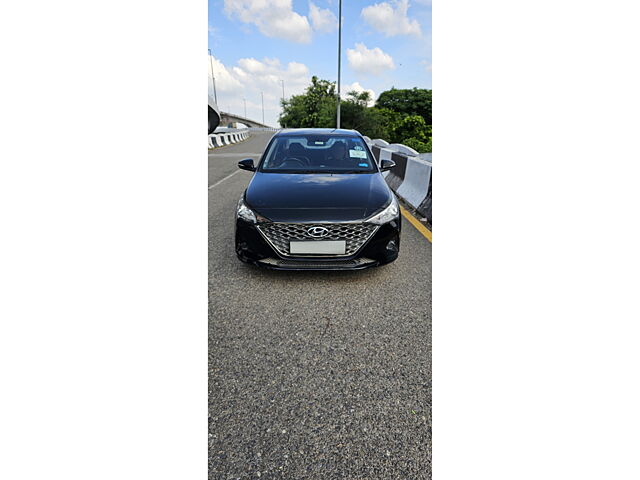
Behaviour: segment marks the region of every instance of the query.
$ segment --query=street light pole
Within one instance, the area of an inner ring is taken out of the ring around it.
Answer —
[[[281,78],[282,88],[282,115],[284,115],[285,101],[284,81],[283,79],[282,79]],[[286,127],[286,125],[282,125],[280,126]]]
[[[340,96],[341,90],[340,84],[341,76],[341,34],[342,16],[341,12],[342,8],[342,0],[339,0],[339,14],[338,18],[339,22],[338,35],[338,72],[337,87],[338,91],[337,100],[337,109],[336,128],[339,129],[340,127],[341,114],[340,110],[341,104],[340,106],[341,100]]]
[[[214,73],[212,60],[211,49],[208,49],[211,67],[212,81],[214,95],[214,99],[217,106],[217,95],[215,81],[215,77]]]
[[[213,78],[213,69],[211,69],[212,75],[212,93],[214,89]],[[209,56],[211,59],[211,51],[209,48]]]
[[[247,99],[243,98],[244,106],[244,117],[247,118],[246,107],[246,100]]]

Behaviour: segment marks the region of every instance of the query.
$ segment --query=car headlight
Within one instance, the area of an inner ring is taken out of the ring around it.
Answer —
[[[257,223],[256,214],[246,205],[242,196],[238,202],[236,216],[248,222]]]
[[[399,207],[397,201],[394,197],[389,205],[384,210],[372,217],[367,220],[368,223],[373,223],[379,225],[390,222],[391,221],[398,217],[399,211]]]

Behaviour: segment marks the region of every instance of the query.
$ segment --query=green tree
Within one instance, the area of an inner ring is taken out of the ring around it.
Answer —
[[[404,117],[402,113],[397,112],[387,108],[379,108],[375,107],[371,109],[373,115],[377,122],[382,133],[378,136],[372,137],[370,138],[380,138],[390,142],[391,143],[397,143],[398,141],[395,136],[394,132]]]
[[[417,115],[411,115],[403,118],[395,127],[393,132],[396,139],[400,139],[415,138],[422,141],[427,141],[427,126],[423,118]]]
[[[303,95],[291,96],[288,100],[281,101],[281,105],[283,110],[279,118],[279,122],[282,127],[295,128],[299,128],[304,124],[304,120],[306,116],[305,107],[303,101],[305,100]]]
[[[431,150],[431,90],[413,88],[409,90],[392,89],[381,94],[375,107],[367,107],[371,100],[369,92],[349,91],[346,99],[341,101],[341,128],[353,129],[370,138],[380,138],[393,143],[404,143],[421,152]],[[314,77],[304,93],[282,102],[283,111],[280,117],[280,125],[292,128],[334,128],[336,124],[337,97],[334,83]]]
[[[371,99],[369,92],[362,92],[352,91],[347,94],[348,99],[341,101],[341,128],[357,130],[364,135],[371,136],[379,133],[376,128],[375,121],[371,113],[371,109],[366,106]]]
[[[347,93],[347,101],[351,103],[355,104],[363,108],[368,108],[368,103],[372,100],[370,92],[366,91],[359,92],[355,90],[353,90]]]
[[[304,94],[291,97],[289,100],[282,102],[283,111],[279,119],[279,124],[292,128],[329,128],[335,125],[336,96],[335,89],[335,83],[319,79],[313,75],[311,85],[306,89]]]
[[[396,112],[407,115],[418,115],[422,117],[427,125],[432,125],[432,90],[414,88],[412,89],[397,89],[393,88],[381,93],[376,103],[376,107],[381,108],[387,108]]]
[[[384,110],[375,108],[367,108],[366,122],[359,131],[372,139],[380,138],[385,140],[389,138],[390,127],[392,124],[392,120],[385,114]]]

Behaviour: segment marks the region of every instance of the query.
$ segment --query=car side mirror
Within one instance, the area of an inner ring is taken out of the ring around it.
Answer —
[[[257,169],[254,165],[254,161],[251,159],[245,159],[238,162],[238,167],[241,169],[250,171],[254,171]]]
[[[395,167],[396,163],[395,162],[391,160],[384,159],[381,161],[380,170],[383,171],[387,171]]]

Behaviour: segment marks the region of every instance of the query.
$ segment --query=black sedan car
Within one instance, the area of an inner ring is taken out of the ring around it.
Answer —
[[[255,172],[249,185],[238,202],[236,217],[235,244],[237,256],[241,261],[272,269],[303,270],[327,270],[360,269],[381,265],[394,261],[399,253],[401,224],[399,206],[394,194],[380,173],[396,165],[391,161],[383,159],[379,167],[361,135],[357,131],[329,129],[293,129],[281,131],[274,135],[256,167],[250,158],[238,163],[239,168]]]

